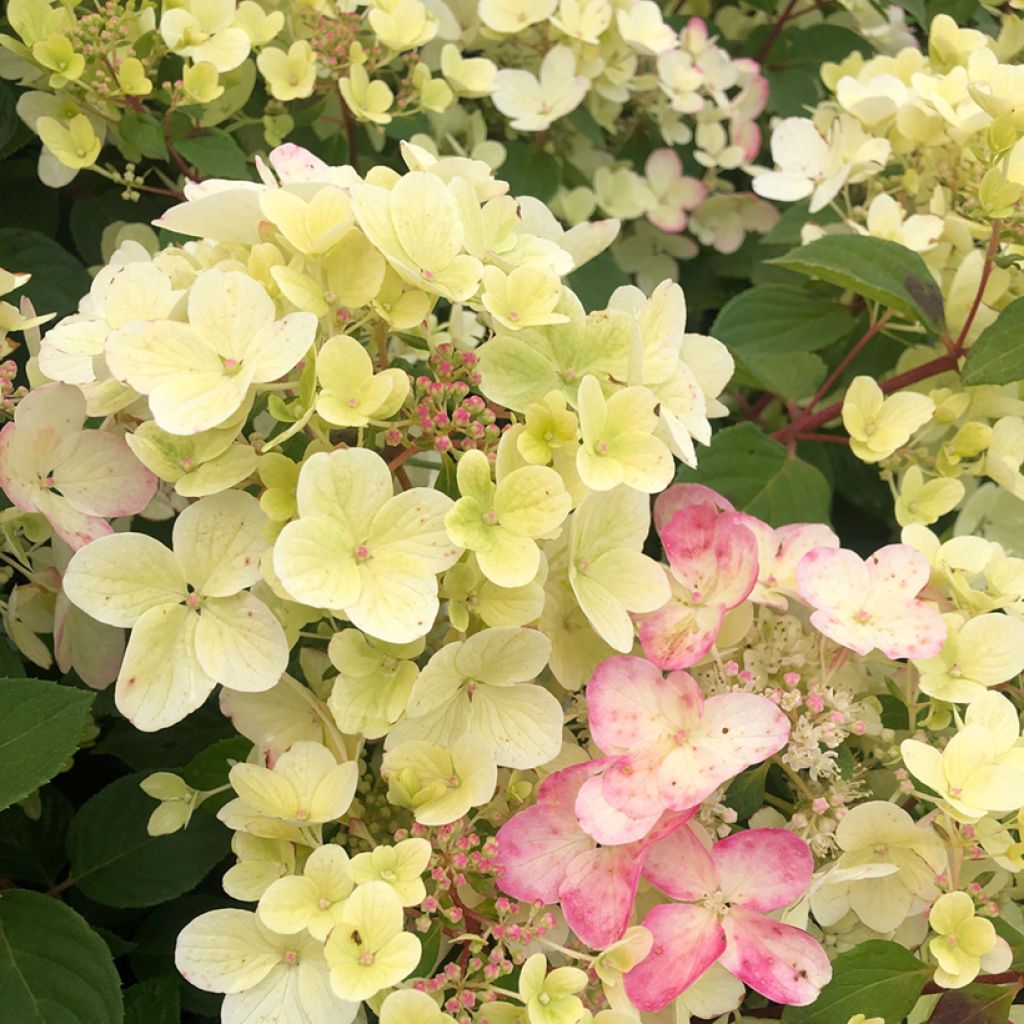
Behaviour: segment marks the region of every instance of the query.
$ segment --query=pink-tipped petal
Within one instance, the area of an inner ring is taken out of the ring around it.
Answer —
[[[607,658],[597,666],[587,688],[587,699],[591,736],[601,750],[609,754],[618,754],[634,750],[640,746],[660,741],[680,727],[693,726],[700,718],[702,702],[700,689],[692,678],[683,672],[666,680],[658,668],[645,659],[629,656]]]
[[[624,984],[630,1000],[640,1011],[657,1011],[666,1006],[700,977],[722,954],[726,947],[725,934],[715,915],[703,906],[688,904],[667,904],[654,907],[642,922],[654,937],[652,948],[647,957],[625,975]]]
[[[610,807],[635,818],[658,817],[665,808],[658,792],[657,779],[664,755],[664,749],[654,749],[621,756],[612,763],[601,778],[603,798]]]
[[[810,883],[814,868],[813,857],[806,842],[786,829],[752,829],[736,833],[716,843],[711,850],[711,858],[718,875],[720,889],[729,901],[759,912],[768,912],[790,904],[804,894]]]
[[[663,809],[659,800],[651,813],[644,815],[632,815],[611,804],[604,793],[604,778],[599,776],[589,779],[581,788],[576,798],[575,809],[579,825],[590,837],[602,845],[617,846],[637,841],[648,835],[661,816]]]
[[[647,847],[643,868],[644,877],[667,895],[679,900],[699,900],[718,889],[718,878],[709,852],[690,828],[684,825]]]
[[[867,565],[871,576],[870,597],[872,601],[910,600],[916,597],[929,581],[931,569],[927,557],[920,551],[906,544],[894,544],[882,547],[867,559]]]
[[[868,568],[854,551],[825,547],[816,547],[807,552],[799,561],[796,571],[797,587],[802,600],[812,608],[851,614],[862,608],[870,594],[871,580]]]
[[[722,965],[739,979],[772,1002],[788,1005],[808,1005],[817,998],[822,988],[831,978],[832,970],[828,957],[819,943],[804,931],[773,920],[752,910],[734,907],[723,921],[728,944],[721,958]]]
[[[920,601],[915,601],[881,619],[875,624],[874,643],[887,657],[895,659],[910,658],[930,658],[938,654],[944,645],[949,627],[937,608]]]
[[[565,880],[559,891],[559,898],[566,921],[583,942],[594,948],[604,948],[620,939],[628,927],[642,867],[642,850],[634,845],[591,850],[577,856],[568,866]]]
[[[685,508],[698,504],[709,504],[722,511],[731,511],[734,507],[726,498],[704,485],[698,484],[676,484],[670,486],[657,497],[654,504],[654,523],[659,534],[676,513]]]
[[[725,609],[718,605],[694,608],[677,600],[672,600],[660,610],[644,618],[637,630],[645,656],[661,668],[672,670],[688,668],[702,659],[713,647],[725,616]]]

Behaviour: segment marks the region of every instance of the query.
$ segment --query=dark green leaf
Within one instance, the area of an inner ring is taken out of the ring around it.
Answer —
[[[869,58],[877,52],[864,35],[838,25],[824,23],[802,28],[791,28],[786,34],[787,47],[785,57],[786,63],[810,66],[816,75],[822,63],[827,61],[840,62],[852,53],[858,52]]]
[[[227,784],[230,765],[234,762],[244,762],[252,749],[253,744],[243,736],[237,736],[221,740],[194,757],[182,771],[182,776],[189,785],[202,790],[210,790]]]
[[[245,154],[229,133],[219,128],[209,128],[188,137],[175,139],[171,142],[179,155],[198,170],[203,177],[223,178],[245,180],[249,178],[247,159]]]
[[[39,170],[35,156],[31,159],[19,157],[14,160],[1,160],[0,165],[0,223],[5,227],[26,227],[50,237],[56,234],[60,216],[60,189],[46,187],[39,179]]]
[[[907,316],[918,319],[934,332],[942,331],[944,320],[943,298],[920,255],[894,242],[877,238],[856,235],[836,236],[820,238],[773,261],[777,264],[853,291]]]
[[[175,900],[156,909],[147,915],[134,936],[136,947],[128,955],[129,964],[136,977],[142,980],[154,978],[177,977],[174,961],[174,949],[177,936],[187,923],[206,912],[231,906],[232,902],[222,895],[192,894]],[[178,979],[182,1008],[219,1020],[219,1006],[222,996],[199,990],[183,979]]]
[[[181,1015],[180,998],[180,986],[177,977],[167,976],[144,980],[126,989],[124,996],[125,1002],[125,1024],[180,1024]]]
[[[166,161],[168,156],[161,123],[152,114],[129,111],[122,116],[117,128],[124,142],[139,151],[143,156]]]
[[[409,977],[415,978],[427,978],[432,975],[437,964],[443,922],[435,921],[426,933],[420,937],[421,945],[421,955],[419,963]]]
[[[1019,984],[1001,986],[984,984],[971,984],[961,989],[948,991],[942,994],[930,1018],[930,1024],[1006,1024],[1010,1008],[1021,987]]]
[[[0,232],[0,265],[13,272],[27,272],[33,275],[32,279],[19,293],[29,296],[39,314],[53,312],[62,317],[74,311],[80,298],[89,290],[91,279],[84,266],[61,246],[38,231],[18,228],[2,228]]]
[[[531,144],[520,142],[509,142],[507,146],[507,157],[501,168],[501,177],[510,183],[510,190],[513,195],[531,195],[546,201],[552,198],[562,181],[562,165],[558,159]]]
[[[829,504],[829,489],[827,481],[818,469],[788,453],[785,447],[765,435],[751,423],[742,423],[717,431],[708,449],[700,451],[698,469],[681,468],[676,479],[685,482],[700,482],[720,492],[740,509],[758,517],[775,526],[796,522],[823,521],[827,519]]]
[[[630,283],[630,278],[616,264],[610,252],[606,250],[586,263],[569,277],[568,283],[575,292],[586,310],[591,311],[605,307],[611,294],[616,288]]]
[[[103,232],[110,225],[117,221],[137,223],[150,221],[156,218],[166,206],[155,201],[152,196],[142,196],[137,202],[123,199],[119,190],[113,190],[96,195],[77,198],[71,209],[69,223],[75,246],[82,260],[89,266],[103,262],[101,247]]]
[[[1013,383],[1024,378],[1024,298],[1018,298],[1005,307],[994,322],[984,329],[968,352],[963,369],[962,380],[965,385],[999,384]]]
[[[824,89],[817,72],[806,67],[788,67],[780,69],[768,67],[764,73],[769,83],[770,89],[767,109],[769,113],[774,113],[783,116],[806,116],[808,106],[813,107],[824,95]]]
[[[7,145],[13,136],[19,122],[17,116],[15,108],[16,98],[16,91],[13,85],[7,81],[0,79],[0,148]]]
[[[229,832],[211,815],[195,814],[187,829],[167,836],[151,837],[146,830],[147,820],[157,804],[138,787],[144,775],[139,774],[118,779],[84,804],[73,819],[68,834],[70,876],[85,895],[100,903],[115,907],[146,907],[169,900],[194,888],[227,853]]]
[[[235,734],[230,722],[220,713],[215,695],[208,703],[178,724],[155,733],[143,733],[125,720],[117,721],[96,748],[100,752],[116,757],[134,771],[180,768],[220,739],[229,738]]]
[[[724,803],[736,812],[740,821],[745,821],[764,805],[765,785],[769,763],[764,764],[748,769],[734,779],[727,788]]]
[[[710,333],[725,344],[736,355],[743,357],[798,352],[814,352],[825,348],[846,336],[858,321],[848,308],[835,302],[833,298],[814,294],[806,289],[783,286],[760,286],[746,290],[727,302],[715,320]]]
[[[881,1017],[889,1024],[899,1024],[915,1005],[923,988],[933,973],[933,968],[922,963],[903,947],[893,942],[872,940],[838,955],[833,962],[833,977],[814,1003],[805,1007],[787,1006],[782,1015],[783,1024],[840,1024],[860,1012],[866,1017]]]
[[[94,698],[93,694],[54,683],[35,679],[0,679],[0,704],[5,710],[0,720],[0,810],[27,796],[58,773],[77,748]]]
[[[796,352],[782,355],[756,355],[738,362],[738,379],[748,381],[761,389],[794,401],[812,396],[824,381],[827,374],[827,366],[819,356],[811,353]]]
[[[108,949],[103,941],[76,912],[56,899],[34,892],[14,890],[0,893],[0,1019],[6,1024],[121,1024],[124,1015],[119,978]]]
[[[30,882],[48,887],[53,885],[67,861],[65,849],[65,836],[72,814],[71,802],[53,786],[46,786],[40,792],[40,812],[37,818],[32,818],[19,806],[9,808],[0,815],[0,874],[19,881]]]

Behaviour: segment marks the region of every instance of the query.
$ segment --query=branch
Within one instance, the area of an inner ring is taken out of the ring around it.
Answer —
[[[992,223],[992,231],[986,252],[985,260],[977,291],[962,329],[954,345],[953,352],[958,355],[963,353],[967,336],[979,310],[988,281],[994,264],[994,260],[998,247],[1001,228],[1001,220],[997,218]]]
[[[754,56],[755,60],[763,63],[774,46],[784,27],[792,17],[797,4],[798,0],[789,0],[779,16],[765,40]]]

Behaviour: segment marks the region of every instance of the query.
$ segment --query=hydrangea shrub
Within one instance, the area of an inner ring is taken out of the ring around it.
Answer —
[[[780,1019],[788,1024],[999,1024],[1022,1019],[1024,816],[1024,281],[1019,270],[1024,169],[1024,24],[1010,6],[799,2],[659,5],[649,0],[374,0],[370,4],[10,0],[0,36],[0,325],[4,334],[0,383],[0,672],[0,1024],[188,1024],[672,1024]]]

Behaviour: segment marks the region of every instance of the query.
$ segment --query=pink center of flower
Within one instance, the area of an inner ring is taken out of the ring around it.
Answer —
[[[514,321],[518,319],[519,315],[517,311],[510,311],[508,314],[509,319]]]
[[[498,515],[493,511],[488,511],[483,516],[483,521],[488,525],[492,526],[498,524]]]
[[[691,601],[696,604],[701,602],[703,598],[702,592],[698,590],[693,590],[691,593]]]
[[[295,817],[299,820],[306,820],[309,816],[309,811],[306,809],[299,809],[296,813]]]
[[[354,397],[347,398],[346,403],[349,408],[354,408],[358,406],[359,402],[358,398]]]
[[[359,963],[364,966],[371,966],[374,962],[374,957],[372,953],[364,953],[359,959]]]
[[[283,959],[286,964],[293,965],[298,961],[298,955],[296,951],[290,950],[285,952]]]
[[[331,905],[331,901],[324,897],[321,897],[318,901],[318,908],[323,911],[328,909]]]
[[[51,488],[55,486],[55,477],[51,474],[45,477],[41,482],[43,486],[47,488]]]
[[[603,455],[607,454],[608,448],[605,442],[600,441],[595,445],[595,450],[599,455]]]
[[[434,274],[431,270],[425,269],[421,269],[421,275],[427,280],[433,280]]]
[[[238,360],[232,357],[224,358],[224,369],[229,373],[237,372],[240,368],[240,364]]]
[[[190,593],[186,599],[186,603],[190,608],[194,608],[200,605],[202,599],[200,595],[196,593]]]
[[[963,790],[959,787],[950,787],[949,791],[951,796],[955,797],[959,797]]]
[[[361,561],[368,559],[370,553],[367,546],[360,544],[355,550],[356,558]]]
[[[676,744],[683,745],[687,739],[687,734],[686,730],[680,729],[674,734],[673,739]]]

